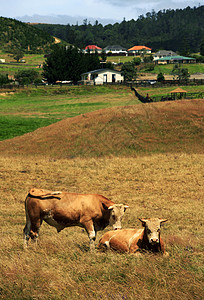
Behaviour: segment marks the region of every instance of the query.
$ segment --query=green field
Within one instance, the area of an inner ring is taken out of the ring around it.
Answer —
[[[0,140],[6,139],[32,131],[39,127],[46,126],[62,119],[72,117],[92,111],[108,107],[124,105],[131,101],[132,104],[140,103],[137,98],[129,99],[130,89],[121,87],[115,88],[99,86],[97,87],[67,87],[63,88],[58,86],[54,87],[48,86],[38,88],[26,88],[17,93],[0,94],[0,129],[1,127],[0,136]]]
[[[15,137],[34,130],[40,127],[46,126],[63,119],[68,118],[105,108],[119,106],[132,105],[140,103],[128,87],[120,86],[110,87],[112,86],[95,86],[97,87],[85,86],[74,87],[44,86],[46,87],[32,88],[25,88],[14,93],[0,93],[0,140]],[[141,94],[146,95],[147,91],[151,97],[166,95],[174,88],[172,87],[160,88],[139,88]],[[204,86],[198,86],[192,87],[188,86],[183,88],[190,92],[204,92]]]
[[[141,72],[146,72],[150,73],[159,74],[160,72],[167,75],[171,75],[172,70],[174,66],[174,64],[169,64],[167,65],[155,65],[155,66],[154,70],[151,71],[143,69],[142,68]],[[182,64],[182,68],[187,68],[188,70],[191,75],[197,73],[204,73],[204,64]]]
[[[12,58],[11,54],[5,53],[1,51],[0,52],[0,58],[2,58],[6,59],[6,64],[0,64],[0,74],[5,74],[14,75],[19,69],[34,68],[40,72],[42,72],[42,68],[38,68],[45,62],[44,54],[25,54],[23,58],[25,61],[25,63],[19,63],[16,65],[12,65],[12,63],[16,63],[16,61]],[[164,74],[169,75],[170,75],[174,65],[170,64],[171,65],[155,65],[155,66],[154,70],[150,71],[144,68],[139,71],[141,74],[142,72],[149,73],[157,74],[161,72]],[[185,68],[188,68],[189,73],[191,74],[200,73],[204,73],[204,64],[185,64],[181,65]],[[118,63],[123,63],[127,62],[132,61],[134,57],[132,56],[108,56],[106,60],[111,62]]]

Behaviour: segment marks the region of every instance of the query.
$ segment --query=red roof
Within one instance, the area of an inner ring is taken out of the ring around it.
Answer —
[[[89,45],[85,47],[85,50],[89,50],[87,49],[92,50],[101,50],[103,49],[95,45]]]
[[[133,51],[134,49],[134,51],[143,50],[153,50],[151,48],[144,46],[135,46],[127,50],[129,51]]]

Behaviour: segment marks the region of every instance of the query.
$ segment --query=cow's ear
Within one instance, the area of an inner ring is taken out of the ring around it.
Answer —
[[[129,209],[129,206],[128,205],[124,205],[124,213],[128,207]]]
[[[168,221],[168,219],[158,219],[160,220],[160,224],[161,224]]]
[[[137,218],[142,222],[142,226],[146,227],[145,226],[146,222],[146,219],[142,218],[144,219]]]

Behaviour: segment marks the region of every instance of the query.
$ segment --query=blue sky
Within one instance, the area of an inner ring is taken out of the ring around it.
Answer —
[[[144,14],[153,10],[157,11],[165,9],[169,9],[184,8],[188,6],[192,7],[200,5],[204,5],[204,0],[197,1],[193,0],[119,0],[46,0],[7,0],[1,1],[0,10],[0,16],[13,18],[25,16],[41,15],[45,16],[50,15],[54,16],[57,15],[68,15],[74,17],[82,16],[83,17],[98,19],[109,19],[121,21],[125,18],[126,20],[137,19],[139,15]]]

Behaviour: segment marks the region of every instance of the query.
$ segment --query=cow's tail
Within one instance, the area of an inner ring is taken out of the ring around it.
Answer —
[[[25,200],[25,208],[26,220],[26,224],[23,230],[24,236],[24,249],[26,249],[28,245],[28,242],[30,238],[31,223],[30,218],[29,216],[27,207],[28,195],[27,196]]]

